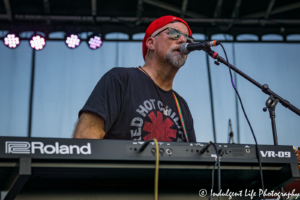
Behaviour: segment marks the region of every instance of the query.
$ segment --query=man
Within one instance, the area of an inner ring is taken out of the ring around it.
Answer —
[[[100,80],[83,108],[79,112],[79,120],[73,138],[109,139],[148,140],[155,138],[159,141],[168,141],[172,142],[181,141],[196,142],[193,124],[193,120],[187,104],[185,100],[172,90],[173,80],[180,67],[185,63],[187,56],[180,53],[179,49],[181,44],[185,42],[193,42],[192,33],[187,23],[183,20],[177,17],[171,16],[165,16],[153,21],[147,28],[143,42],[143,56],[146,64],[141,68],[114,68],[106,73]]]

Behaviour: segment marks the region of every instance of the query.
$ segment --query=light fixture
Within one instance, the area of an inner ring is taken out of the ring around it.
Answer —
[[[31,47],[32,48],[36,50],[40,50],[43,49],[46,44],[46,41],[44,37],[38,34],[34,34],[31,38],[29,42]]]
[[[89,47],[90,48],[94,50],[99,48],[101,47],[103,42],[102,41],[101,35],[99,34],[94,34],[92,35],[87,38],[87,42]]]
[[[9,48],[13,49],[17,47],[20,43],[20,39],[17,34],[12,33],[8,33],[8,35],[7,33],[3,40],[5,45]]]
[[[69,48],[73,49],[80,45],[81,41],[81,40],[78,35],[74,34],[68,34],[67,36],[66,34],[65,41],[66,44]]]

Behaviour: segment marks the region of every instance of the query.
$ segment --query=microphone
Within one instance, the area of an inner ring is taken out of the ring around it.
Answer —
[[[220,41],[215,40],[213,41],[207,41],[195,43],[182,43],[180,47],[180,52],[186,55],[190,53],[191,51],[198,50],[205,50],[205,49],[210,47],[217,46],[220,44]]]
[[[235,144],[234,140],[234,136],[233,132],[232,127],[231,119],[229,119],[229,126],[230,128],[229,139],[228,143],[230,143],[230,140],[232,140],[232,144]]]

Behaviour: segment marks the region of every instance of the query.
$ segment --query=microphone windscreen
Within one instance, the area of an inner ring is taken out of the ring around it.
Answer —
[[[187,50],[187,45],[190,43],[182,43],[180,47],[180,52],[184,54],[185,55],[189,54],[191,52]]]

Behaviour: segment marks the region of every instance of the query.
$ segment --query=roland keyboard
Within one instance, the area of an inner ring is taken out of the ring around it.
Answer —
[[[63,189],[67,187],[81,189],[85,187],[93,188],[97,191],[101,188],[113,187],[122,188],[127,187],[126,192],[138,187],[146,188],[152,191],[153,186],[155,163],[155,143],[150,143],[142,153],[138,152],[144,141],[119,140],[60,139],[50,138],[0,137],[0,189],[10,191],[7,197],[14,197],[24,187],[23,191],[37,191],[47,188]],[[199,142],[195,143],[159,142],[159,185],[160,191],[170,191],[166,188],[172,188],[172,191],[189,191],[193,193],[202,188],[210,189],[212,169],[215,162],[216,153],[212,145],[202,155],[198,152],[208,144]],[[224,144],[218,143],[216,147],[224,152],[220,160],[221,171],[222,189],[228,188],[232,191],[238,191],[242,189],[261,189],[259,167],[255,145],[249,144]],[[259,153],[261,157],[265,188],[270,189],[277,189],[299,178],[298,162],[292,146],[259,145]]]
[[[150,143],[142,153],[138,152],[144,142],[142,141],[120,140],[99,140],[77,139],[34,138],[10,137],[0,137],[0,159],[14,159],[22,157],[28,157],[33,159],[78,160],[89,160],[102,161],[106,160],[121,161],[135,161],[139,162],[146,161],[155,161],[155,147],[154,142]],[[160,161],[167,162],[195,162],[200,163],[215,162],[216,153],[212,145],[203,155],[199,153],[201,149],[205,147],[208,143],[189,143],[167,142],[158,142],[160,158]],[[255,145],[249,144],[221,144],[216,144],[218,149],[223,151],[221,158],[221,163],[258,163]],[[281,164],[294,163],[298,163],[297,159],[292,146],[259,145],[259,152],[262,163]]]

